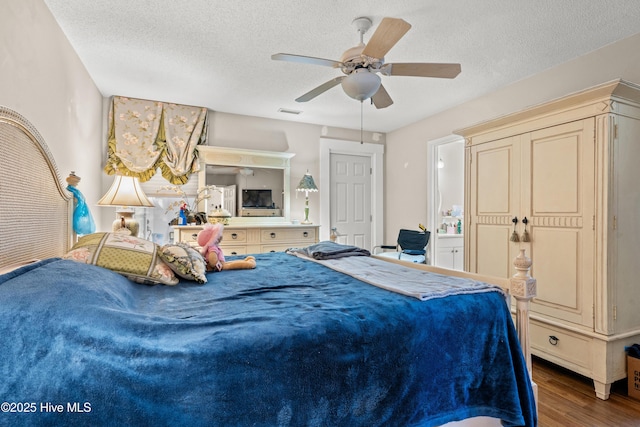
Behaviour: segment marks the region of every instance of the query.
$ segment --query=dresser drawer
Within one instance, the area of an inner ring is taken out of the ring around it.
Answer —
[[[300,245],[288,244],[275,244],[271,245],[262,245],[261,248],[260,252],[262,253],[277,252],[284,252],[285,250],[290,248],[299,246]]]
[[[265,244],[276,243],[296,242],[296,244],[306,244],[304,243],[312,244],[316,242],[316,237],[315,228],[309,227],[298,227],[294,228],[284,228],[262,229],[261,232],[261,243]]]
[[[551,326],[532,321],[530,324],[530,336],[532,349],[558,358],[570,363],[591,370],[591,339]]]
[[[179,241],[182,242],[187,243],[193,246],[197,246],[197,239],[198,231],[200,230],[181,230],[179,236]]]
[[[275,226],[229,226],[224,228],[222,241],[219,243],[225,255],[242,255],[271,252],[280,252],[292,247],[305,247],[318,242],[318,225],[308,225],[277,225]],[[204,226],[174,226],[176,241],[185,242],[197,248],[197,236]]]
[[[246,246],[242,246],[226,245],[221,244],[220,247],[223,251],[224,256],[245,255],[247,254],[247,248]]]
[[[246,229],[225,229],[223,232],[223,238],[222,240],[223,244],[233,245],[238,244],[243,244],[247,242],[247,233]]]

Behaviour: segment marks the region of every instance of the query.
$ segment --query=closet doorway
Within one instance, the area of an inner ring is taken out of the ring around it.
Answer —
[[[432,233],[429,247],[431,264],[442,267],[458,270],[464,270],[464,139],[456,134],[428,142],[429,190],[428,200],[429,228]]]

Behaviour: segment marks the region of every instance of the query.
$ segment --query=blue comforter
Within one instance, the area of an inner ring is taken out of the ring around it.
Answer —
[[[139,285],[105,269],[58,259],[46,260],[0,277],[0,402],[0,425],[17,425],[292,426],[432,426],[481,414],[501,418],[509,425],[535,425],[535,407],[531,387],[510,315],[502,296],[497,292],[441,298],[426,302],[373,287],[317,264],[282,253],[257,255],[257,269],[209,273],[206,286],[184,281],[175,287]]]

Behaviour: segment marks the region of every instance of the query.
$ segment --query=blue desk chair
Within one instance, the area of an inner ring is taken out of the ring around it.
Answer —
[[[400,260],[418,263],[426,263],[426,248],[428,244],[430,236],[430,231],[421,231],[401,229],[398,236],[396,245],[383,245],[374,247],[374,253],[381,256],[394,258]],[[377,253],[375,249],[380,249],[384,252]],[[393,252],[389,252],[385,250],[393,250]]]

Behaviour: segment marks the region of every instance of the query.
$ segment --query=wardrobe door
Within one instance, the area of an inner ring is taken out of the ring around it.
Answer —
[[[470,148],[467,188],[469,196],[465,214],[469,216],[469,224],[465,234],[468,239],[468,271],[500,277],[509,277],[513,274],[512,261],[517,255],[517,243],[509,241],[515,226],[511,220],[520,214],[520,152],[519,135],[476,145]]]
[[[522,215],[527,216],[530,243],[525,243],[534,262],[531,273],[537,280],[537,296],[531,310],[551,317],[593,328],[594,259],[595,253],[595,167],[594,154],[595,150],[594,119],[590,118],[540,130],[522,136]]]

